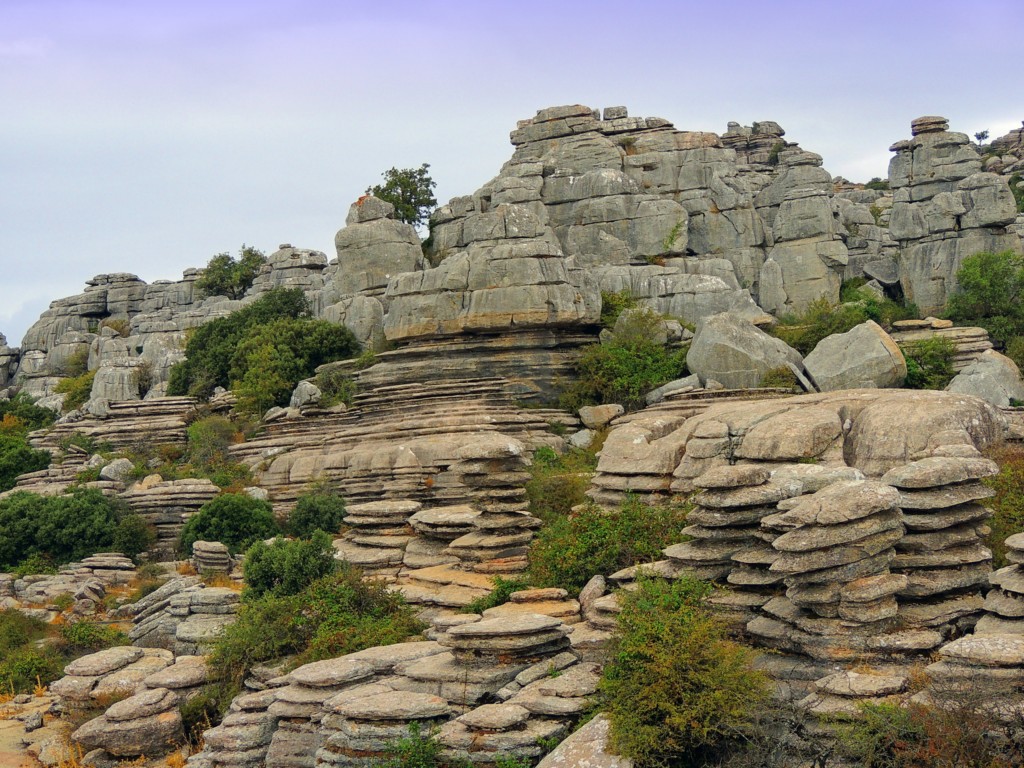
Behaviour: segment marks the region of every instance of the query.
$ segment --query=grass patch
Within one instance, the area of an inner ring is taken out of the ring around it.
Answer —
[[[996,491],[996,495],[983,503],[992,510],[993,514],[987,525],[992,529],[985,543],[993,552],[993,568],[999,568],[1007,565],[1004,541],[1008,536],[1024,531],[1024,446],[1013,443],[1006,443],[987,451],[986,455],[1000,466],[1000,470],[997,475],[984,479],[984,483]]]
[[[488,595],[475,599],[460,611],[467,614],[481,614],[486,610],[507,603],[512,593],[529,588],[529,582],[519,578],[505,579],[499,576],[492,580],[494,587]]]
[[[549,447],[541,447],[535,451],[531,468],[531,477],[525,487],[529,501],[529,511],[547,523],[568,515],[573,507],[588,501],[585,494],[597,465],[597,458],[592,451],[571,448],[561,455]]]

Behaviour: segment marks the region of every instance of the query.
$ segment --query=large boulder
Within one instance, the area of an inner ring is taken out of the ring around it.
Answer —
[[[799,353],[780,340],[769,335],[747,321],[726,312],[709,317],[699,324],[687,356],[687,365],[690,371],[700,376],[702,382],[713,378],[728,388],[750,388],[757,387],[767,372],[780,367],[801,366],[802,361]]]
[[[842,334],[834,334],[823,339],[804,360],[805,370],[819,390],[824,391],[859,388],[876,388],[899,387],[904,381],[907,375],[906,361],[898,346],[886,332],[874,321],[869,320]]]
[[[977,360],[958,374],[945,389],[950,392],[973,395],[981,398],[999,407],[1011,406],[1011,401],[1024,401],[1024,383],[1017,365],[1009,358],[993,350],[985,350]]]

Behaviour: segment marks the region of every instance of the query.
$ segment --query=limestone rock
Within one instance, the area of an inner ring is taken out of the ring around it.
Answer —
[[[700,323],[687,355],[687,366],[703,380],[712,379],[719,381],[728,388],[756,388],[768,371],[791,364],[801,367],[801,355],[780,340],[768,335],[750,323],[728,314],[718,314],[710,317]]]
[[[906,361],[898,346],[884,330],[873,321],[869,320],[844,333],[831,335],[822,340],[804,360],[806,372],[820,391],[831,391],[845,389],[899,387],[907,376]]]
[[[993,350],[985,350],[977,360],[959,373],[946,388],[946,391],[977,396],[999,407],[1007,407],[1013,402],[1024,402],[1024,382],[1015,363],[1007,357]]]

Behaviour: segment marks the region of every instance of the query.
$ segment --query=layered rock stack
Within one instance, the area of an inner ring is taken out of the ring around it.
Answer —
[[[1024,635],[1016,633],[1008,634],[968,634],[938,649],[938,660],[925,668],[931,684],[924,693],[927,700],[935,700],[941,703],[944,699],[987,710],[1001,719],[1015,720],[1019,713],[1020,689],[1024,681]]]
[[[204,749],[189,758],[189,766],[215,768],[257,768],[264,765],[268,747],[278,724],[278,717],[269,713],[268,709],[274,701],[276,689],[271,688],[261,691],[247,692],[235,697],[230,704],[229,710],[219,725],[203,732]]]
[[[176,655],[192,655],[208,653],[216,640],[227,625],[234,623],[240,603],[240,593],[231,588],[207,587],[208,588],[182,591],[170,597],[167,609],[168,614],[178,620],[175,630],[174,650]]]
[[[203,691],[205,685],[210,678],[206,657],[183,655],[176,657],[171,665],[144,678],[142,682],[143,687],[151,689],[162,688],[172,691],[178,698],[182,702],[188,701]]]
[[[726,581],[736,566],[733,556],[758,544],[761,519],[776,512],[776,503],[800,493],[800,484],[772,481],[768,469],[754,465],[721,466],[708,471],[694,481],[697,486],[706,489],[693,498],[697,505],[687,518],[690,525],[683,529],[682,534],[692,537],[690,541],[668,547],[663,551],[678,574],[686,573],[701,579]]]
[[[360,567],[369,575],[395,576],[402,566],[406,546],[414,539],[414,530],[409,526],[410,517],[423,506],[417,501],[385,500],[347,506],[344,523],[350,529],[334,542],[337,557]]]
[[[435,732],[448,718],[453,710],[444,698],[432,694],[390,690],[384,685],[377,683],[361,686],[342,696],[331,707],[331,713],[324,718],[324,725],[332,731],[325,744],[316,754],[316,765],[351,766],[376,766],[388,756],[388,750],[398,741],[409,736],[411,731],[425,737]]]
[[[896,593],[906,586],[906,576],[890,573],[889,566],[895,556],[893,546],[904,534],[897,490],[875,481],[842,481],[781,506],[789,508],[763,519],[762,525],[775,534],[771,547],[781,554],[769,567],[770,572],[784,575],[787,596],[773,598],[762,607],[763,615],[748,622],[747,631],[762,643],[826,660],[855,659],[882,650],[919,650],[919,644],[936,645],[942,638],[934,632],[919,636],[887,638],[895,633]]]
[[[952,629],[954,624],[971,623],[980,611],[991,568],[992,554],[981,539],[990,531],[984,522],[992,513],[979,503],[995,493],[979,481],[998,472],[997,464],[974,453],[974,457],[934,456],[892,469],[881,478],[883,482],[898,488],[907,533],[896,545],[896,556],[892,564],[893,571],[907,576],[907,584],[899,592],[901,615],[910,625]]]
[[[87,722],[71,734],[71,740],[88,750],[100,749],[116,757],[130,757],[159,754],[172,748],[183,742],[184,738],[178,696],[167,688],[154,688],[145,690],[110,706],[104,714]]]
[[[51,692],[73,707],[89,708],[114,697],[132,696],[147,687],[143,681],[171,665],[175,658],[170,651],[153,648],[138,648],[130,646],[118,646],[84,656],[68,664],[64,669],[65,676],[54,682],[50,687]]]
[[[993,587],[986,596],[984,606],[985,614],[978,622],[975,628],[975,634],[1024,634],[1024,553],[1024,533],[1017,533],[1005,539],[1006,559],[1011,564],[989,575],[989,582]]]
[[[226,574],[230,573],[234,567],[234,563],[227,546],[220,542],[195,541],[192,550],[192,565],[197,573]]]
[[[152,549],[152,555],[163,559],[172,557],[184,523],[206,503],[220,493],[220,488],[207,479],[203,478],[163,481],[158,474],[143,479],[120,495],[131,509],[156,531],[157,539]]]
[[[916,119],[911,124],[912,139],[894,143],[890,149],[896,153],[889,166],[889,180],[894,196],[889,234],[900,244],[899,271],[904,294],[925,313],[937,313],[942,310],[948,297],[956,288],[956,273],[965,256],[981,252],[1021,251],[1020,239],[1006,228],[1015,222],[1017,214],[1015,202],[1006,180],[993,173],[982,172],[982,159],[966,134],[948,131],[948,120],[942,117],[929,116]]]
[[[172,597],[182,592],[203,588],[197,575],[173,578],[135,603],[122,606],[117,610],[117,616],[131,616],[133,625],[128,635],[135,646],[162,648],[170,650],[174,648],[176,628],[181,619],[168,611]]]
[[[406,547],[403,563],[406,567],[414,569],[431,567],[460,561],[457,556],[448,552],[448,545],[453,541],[476,530],[474,520],[480,515],[480,511],[469,505],[455,505],[423,509],[413,514],[409,521],[411,526],[420,535]]]
[[[908,688],[908,676],[879,670],[857,671],[847,670],[834,673],[814,681],[813,691],[798,703],[801,708],[823,718],[858,718],[863,717],[863,704],[899,703],[899,695]]]

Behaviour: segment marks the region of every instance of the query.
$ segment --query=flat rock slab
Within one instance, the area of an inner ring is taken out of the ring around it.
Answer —
[[[301,685],[317,688],[330,687],[336,687],[368,678],[374,675],[376,671],[375,667],[367,661],[352,659],[348,656],[315,662],[301,666],[289,674],[289,681]]]
[[[610,724],[606,716],[602,714],[592,719],[560,744],[539,763],[537,768],[633,768],[633,761],[627,758],[607,752],[607,743]]]
[[[362,721],[410,721],[435,718],[447,716],[451,711],[448,702],[441,697],[424,693],[417,693],[405,691],[391,691],[358,698],[346,705],[335,706],[334,711],[350,719]]]
[[[862,519],[880,512],[899,508],[901,494],[893,488],[874,481],[860,481],[842,481],[832,484],[802,500],[788,511],[764,519],[764,524],[774,527],[790,527],[800,525],[811,525],[830,526]]]
[[[177,689],[194,687],[205,683],[208,679],[208,669],[205,658],[201,656],[179,656],[172,665],[145,678],[142,682],[149,688],[164,688]]]
[[[149,689],[111,705],[104,714],[108,720],[118,722],[137,719],[152,716],[169,710],[177,706],[178,697],[168,689],[162,688]]]
[[[929,489],[962,482],[977,480],[998,474],[999,468],[995,462],[982,458],[970,458],[940,457],[936,456],[923,459],[890,470],[881,477],[882,483],[904,489]]]
[[[505,731],[525,723],[530,716],[530,712],[526,708],[513,704],[504,703],[500,704],[485,704],[457,718],[457,720],[471,730],[482,731]]]
[[[101,676],[112,672],[140,659],[143,655],[143,649],[130,646],[118,646],[79,658],[67,665],[64,669],[65,675],[86,676]]]
[[[693,480],[693,485],[698,488],[713,490],[720,490],[763,485],[769,480],[771,473],[766,467],[750,464],[744,465],[729,465],[712,468]]]
[[[558,618],[536,614],[520,614],[509,616],[484,620],[470,624],[453,627],[449,632],[450,636],[457,637],[475,638],[542,634],[559,627],[563,624]]]
[[[182,717],[176,708],[156,715],[120,722],[113,722],[102,716],[88,722],[75,731],[71,736],[72,740],[89,749],[99,748],[119,757],[126,757],[147,754],[157,754],[183,741]]]
[[[942,647],[938,653],[945,660],[988,667],[1013,667],[1024,666],[1024,636],[1015,634],[993,635],[973,635],[960,638]]]

